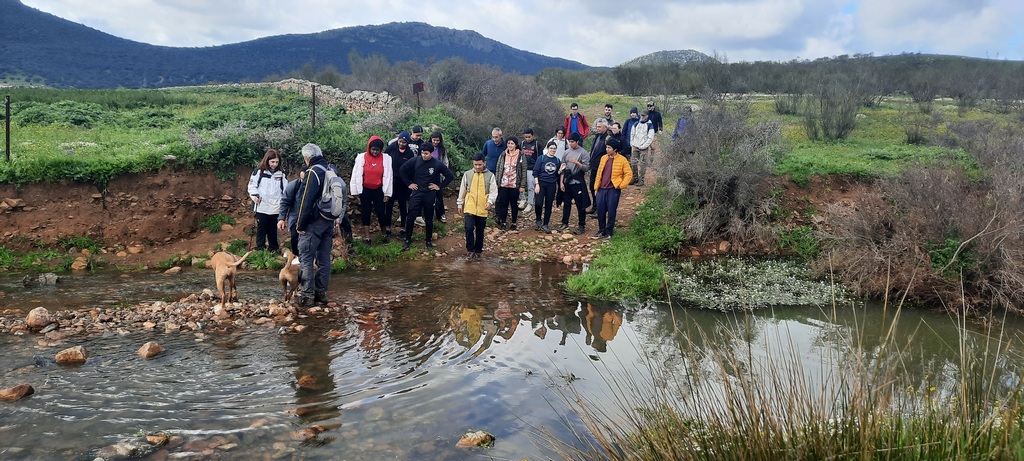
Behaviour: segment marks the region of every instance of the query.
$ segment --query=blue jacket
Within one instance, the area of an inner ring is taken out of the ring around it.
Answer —
[[[485,163],[487,170],[493,172],[494,174],[497,164],[498,157],[505,151],[506,143],[503,138],[498,145],[494,143],[493,139],[488,139],[483,146],[482,152],[485,157]]]
[[[297,221],[298,211],[300,205],[298,192],[302,189],[302,181],[297,178],[290,181],[285,185],[284,194],[281,203],[278,220],[282,221],[286,221],[289,229],[295,226]]]

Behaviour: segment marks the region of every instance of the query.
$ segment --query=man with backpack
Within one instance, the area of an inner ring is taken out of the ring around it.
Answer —
[[[296,224],[296,229],[299,236],[299,255],[301,279],[300,294],[298,300],[299,307],[309,307],[314,304],[326,303],[331,269],[331,248],[336,221],[345,214],[345,202],[347,194],[344,182],[328,163],[317,144],[308,143],[300,149],[307,168],[305,172]]]

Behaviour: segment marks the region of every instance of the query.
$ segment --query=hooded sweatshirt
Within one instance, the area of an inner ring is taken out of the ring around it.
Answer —
[[[379,157],[373,157],[370,153],[370,144],[374,141],[380,141],[383,150],[383,140],[378,136],[374,135],[368,140],[365,152],[358,154],[353,165],[352,177],[349,183],[351,195],[360,195],[364,189],[374,190],[383,188],[384,197],[391,197],[393,189],[393,167],[392,160],[389,155],[382,152]]]

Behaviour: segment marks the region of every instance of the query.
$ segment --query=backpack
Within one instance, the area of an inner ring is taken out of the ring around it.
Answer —
[[[318,207],[322,217],[332,221],[341,217],[346,213],[348,189],[344,180],[336,174],[333,168],[326,168],[321,165],[314,165],[313,168],[319,168],[325,172],[322,182],[323,186],[322,193]]]

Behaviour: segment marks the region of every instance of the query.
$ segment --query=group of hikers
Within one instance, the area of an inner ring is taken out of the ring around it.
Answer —
[[[507,136],[496,126],[480,151],[472,157],[472,168],[462,173],[457,200],[457,214],[464,218],[466,260],[480,260],[488,217],[503,231],[519,230],[519,214],[534,212],[534,231],[549,233],[553,207],[563,207],[559,231],[585,234],[588,214],[597,216],[597,229],[592,239],[610,239],[615,232],[616,214],[622,191],[630,184],[643,185],[656,133],[662,130],[661,116],[650,102],[642,113],[634,106],[623,125],[612,118],[613,105],[607,103],[592,127],[575,102],[563,123],[546,143],[541,143],[530,127],[519,136]],[[255,248],[279,252],[278,231],[290,231],[292,253],[298,255],[301,281],[297,302],[301,308],[326,302],[331,266],[331,244],[337,226],[351,246],[353,231],[347,212],[334,216],[322,206],[330,196],[330,185],[340,174],[315,144],[306,144],[301,150],[304,166],[298,177],[289,181],[281,168],[281,152],[269,148],[249,179],[248,190],[256,213]],[[423,126],[416,125],[387,142],[376,134],[368,139],[365,151],[356,155],[347,186],[349,191],[336,199],[344,201],[347,195],[359,198],[362,240],[371,245],[371,222],[376,215],[383,242],[390,242],[395,204],[399,210],[399,237],[404,239],[403,251],[411,248],[414,225],[425,227],[425,248],[433,249],[433,220],[447,221],[442,191],[455,179],[442,133],[436,130],[424,139]],[[583,149],[583,140],[594,135],[591,150]],[[573,207],[578,219],[574,228],[569,225]]]

